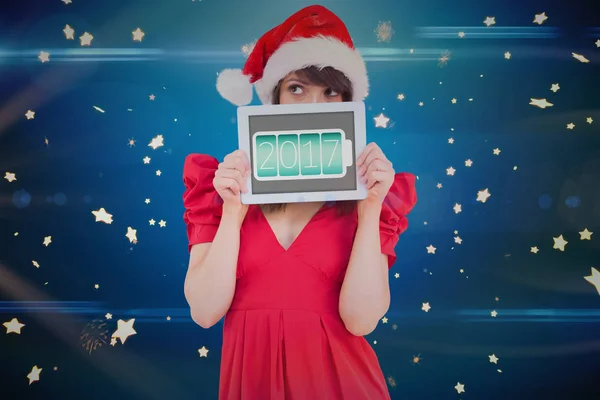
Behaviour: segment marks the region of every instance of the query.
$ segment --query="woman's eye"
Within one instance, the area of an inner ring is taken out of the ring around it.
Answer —
[[[329,96],[334,97],[338,96],[338,93],[333,90],[334,89],[329,88],[328,90],[327,88],[326,95]]]
[[[289,87],[290,92],[294,94],[301,94],[302,92],[302,88],[298,85],[293,85]]]

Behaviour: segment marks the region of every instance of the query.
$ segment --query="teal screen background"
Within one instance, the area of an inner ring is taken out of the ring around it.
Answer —
[[[280,176],[287,177],[291,177],[298,176],[300,171],[297,151],[299,142],[298,135],[290,134],[279,135],[278,140],[279,172]]]
[[[306,176],[311,175],[319,175],[321,172],[321,162],[320,157],[315,156],[316,152],[313,150],[320,146],[320,135],[315,133],[308,133],[300,136],[300,151],[301,173]]]
[[[256,138],[256,150],[257,172],[260,177],[273,177],[278,175],[278,159],[276,156],[277,141],[275,135],[258,135]]]
[[[334,176],[343,173],[343,143],[344,137],[341,132],[305,133],[300,132],[294,133],[263,135],[255,135],[256,145],[256,159],[252,161],[256,163],[256,178],[269,178],[278,176],[283,180],[306,176]]]
[[[321,139],[322,145],[323,174],[328,175],[338,174],[342,173],[343,163],[343,146],[341,133],[336,133],[332,132],[323,134]]]
[[[339,112],[294,114],[260,115],[248,116],[250,143],[253,143],[253,137],[255,133],[293,131],[332,130],[337,129],[345,132],[346,138],[354,142],[355,137],[354,112],[350,111]],[[329,191],[344,191],[356,189],[356,169],[354,163],[347,169],[345,177],[326,179],[321,178],[309,179],[259,181],[252,174],[252,190],[254,194],[285,193],[299,193]],[[254,158],[253,149],[251,144],[249,158],[252,164]],[[356,151],[353,147],[351,159],[356,160]],[[286,173],[298,174],[295,169],[288,169]],[[265,151],[270,151],[270,146],[263,146]],[[285,149],[290,148],[292,147],[286,144]],[[260,157],[267,157],[261,153]],[[328,140],[334,137],[329,136]],[[254,170],[254,164],[251,169]],[[328,169],[328,173],[332,171]]]

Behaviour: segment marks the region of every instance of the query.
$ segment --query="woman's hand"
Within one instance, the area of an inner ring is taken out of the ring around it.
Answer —
[[[241,150],[237,150],[225,156],[224,160],[218,165],[213,182],[213,186],[224,202],[223,207],[223,212],[241,212],[244,217],[248,206],[241,203],[241,193],[247,192],[246,180],[250,174],[250,165],[249,160],[245,152]]]
[[[391,162],[385,156],[382,151],[375,143],[371,142],[365,148],[358,158],[357,163],[358,171],[360,182],[365,184],[368,191],[367,199],[359,201],[359,203],[368,204],[381,205],[391,186],[394,180],[395,172]]]

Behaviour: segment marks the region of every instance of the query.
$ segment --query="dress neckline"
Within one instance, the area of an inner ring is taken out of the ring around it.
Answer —
[[[254,206],[259,219],[264,223],[265,227],[269,232],[269,234],[275,243],[282,251],[286,253],[292,250],[298,241],[301,240],[306,231],[321,215],[325,209],[331,208],[331,205],[326,201],[312,216],[298,234],[287,249],[281,244],[260,206],[256,205]]]

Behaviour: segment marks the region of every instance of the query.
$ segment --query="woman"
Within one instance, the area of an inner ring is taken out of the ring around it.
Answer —
[[[359,202],[273,204],[262,206],[241,204],[240,194],[250,173],[247,155],[238,150],[226,156],[221,164],[211,156],[192,154],[186,158],[184,169],[185,194],[184,200],[190,255],[185,291],[193,320],[204,328],[209,328],[225,316],[223,336],[219,399],[276,400],[390,399],[389,392],[375,352],[363,336],[372,332],[389,307],[388,268],[395,262],[394,248],[400,233],[407,228],[407,215],[416,202],[414,175],[394,172],[391,164],[376,144],[370,143],[357,159],[358,172],[368,189],[368,198]],[[365,67],[342,21],[323,6],[312,6],[301,10],[260,38],[242,70],[225,70],[218,76],[217,89],[221,95],[238,106],[251,103],[253,85],[264,104],[320,102],[359,101],[367,95],[368,83]]]

